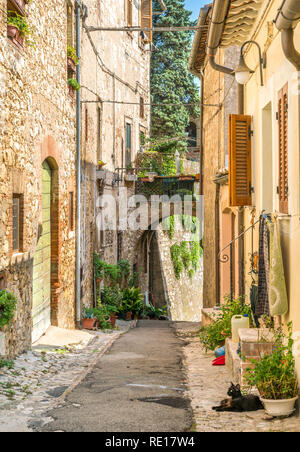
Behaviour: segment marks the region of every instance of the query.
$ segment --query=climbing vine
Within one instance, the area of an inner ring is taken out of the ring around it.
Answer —
[[[171,247],[170,252],[171,250],[171,256],[174,268],[176,279],[180,279],[181,273],[183,272],[184,268],[184,266],[181,255],[181,249],[180,245],[176,244],[175,244]]]
[[[191,279],[195,276],[195,272],[199,267],[199,262],[203,252],[199,242],[191,241],[193,242],[182,241],[180,245],[176,244],[172,245],[171,249],[171,257],[173,264],[176,279],[180,279],[181,275],[185,269],[188,271],[189,278]]]

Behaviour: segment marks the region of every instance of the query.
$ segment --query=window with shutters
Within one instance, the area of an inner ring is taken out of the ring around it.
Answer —
[[[132,126],[130,123],[126,123],[126,163],[126,167],[132,163],[131,158],[132,160]]]
[[[245,206],[252,205],[252,194],[251,171],[251,116],[241,115],[230,115],[229,120],[229,179],[230,201],[230,206]]]
[[[279,184],[278,188],[279,200],[279,210],[281,213],[288,214],[289,209],[288,202],[288,137],[288,83],[279,91],[278,100],[278,113],[279,147]]]
[[[152,0],[141,0],[141,27],[144,28],[152,28],[153,15],[152,4]],[[152,41],[152,31],[143,30],[143,42],[147,43],[151,43]]]

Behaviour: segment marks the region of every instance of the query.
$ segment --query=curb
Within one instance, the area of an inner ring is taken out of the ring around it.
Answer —
[[[97,354],[95,358],[86,370],[73,380],[71,384],[57,400],[51,405],[47,411],[54,409],[59,405],[64,402],[65,398],[84,380],[87,376],[91,372],[98,362],[111,347],[121,336],[125,334],[129,331],[137,326],[138,320],[134,320],[131,325],[129,329],[126,331],[121,332],[107,343],[103,350]]]

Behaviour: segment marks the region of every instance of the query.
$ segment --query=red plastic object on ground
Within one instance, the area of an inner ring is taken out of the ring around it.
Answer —
[[[212,364],[214,366],[224,366],[225,364],[225,356],[221,356],[221,357],[215,359]]]

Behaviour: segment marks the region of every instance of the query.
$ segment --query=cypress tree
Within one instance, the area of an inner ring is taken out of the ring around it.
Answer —
[[[185,136],[185,131],[190,121],[190,116],[199,116],[199,88],[193,75],[188,72],[188,62],[191,49],[193,31],[181,31],[179,32],[155,32],[153,35],[153,43],[157,49],[152,53],[151,64],[151,91],[152,103],[161,105],[152,107],[152,127],[151,134],[152,138],[161,140]],[[184,0],[165,0],[167,11],[163,14],[159,16],[153,15],[153,27],[186,26],[196,25],[190,18],[191,14],[185,7]],[[187,141],[179,139],[178,148],[182,150],[186,149]],[[158,0],[154,0],[154,11],[159,11],[161,8]],[[163,106],[168,103],[179,104],[175,106]],[[194,105],[187,107],[185,103],[190,103]]]

